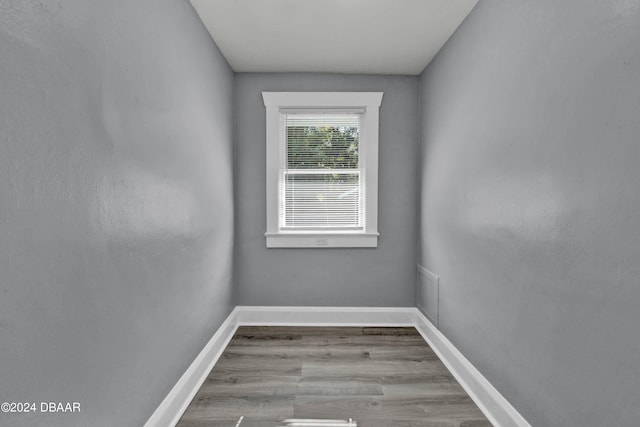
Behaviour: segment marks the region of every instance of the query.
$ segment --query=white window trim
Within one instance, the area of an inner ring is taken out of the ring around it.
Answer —
[[[378,152],[379,108],[383,97],[383,92],[262,92],[266,113],[266,211],[267,217],[266,244],[267,248],[320,248],[343,247],[378,247]],[[288,109],[364,109],[364,121],[361,131],[364,143],[358,152],[365,166],[364,176],[365,192],[365,223],[363,231],[323,232],[280,231],[278,224],[278,186],[281,149],[280,138],[282,130],[280,117],[281,111]]]

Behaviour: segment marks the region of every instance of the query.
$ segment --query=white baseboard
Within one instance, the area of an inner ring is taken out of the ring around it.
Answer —
[[[411,307],[294,307],[260,306],[236,306],[238,325],[303,326],[415,326],[415,308]]]
[[[146,423],[144,427],[171,427],[175,426],[222,353],[238,327],[243,325],[268,326],[409,326],[415,327],[434,350],[453,375],[495,427],[532,427],[482,375],[424,315],[416,307],[279,307],[239,306],[235,308]]]
[[[233,336],[238,326],[236,319],[236,310],[234,309],[199,354],[145,424],[144,427],[162,427],[175,426],[197,392],[205,380]]]
[[[416,328],[452,374],[495,427],[532,427],[504,397],[491,384],[423,314],[416,308],[415,324]]]

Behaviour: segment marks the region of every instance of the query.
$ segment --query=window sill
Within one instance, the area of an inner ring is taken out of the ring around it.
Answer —
[[[373,248],[377,247],[378,241],[378,233],[266,233],[266,248]]]

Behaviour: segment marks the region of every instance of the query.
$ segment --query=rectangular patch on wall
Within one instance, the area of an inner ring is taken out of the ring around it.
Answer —
[[[439,329],[439,277],[419,264],[417,266],[417,276],[416,305],[435,326]]]

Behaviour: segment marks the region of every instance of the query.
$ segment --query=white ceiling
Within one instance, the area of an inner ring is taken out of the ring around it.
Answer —
[[[479,0],[191,0],[192,4],[230,65],[237,72],[318,72],[419,75]]]

